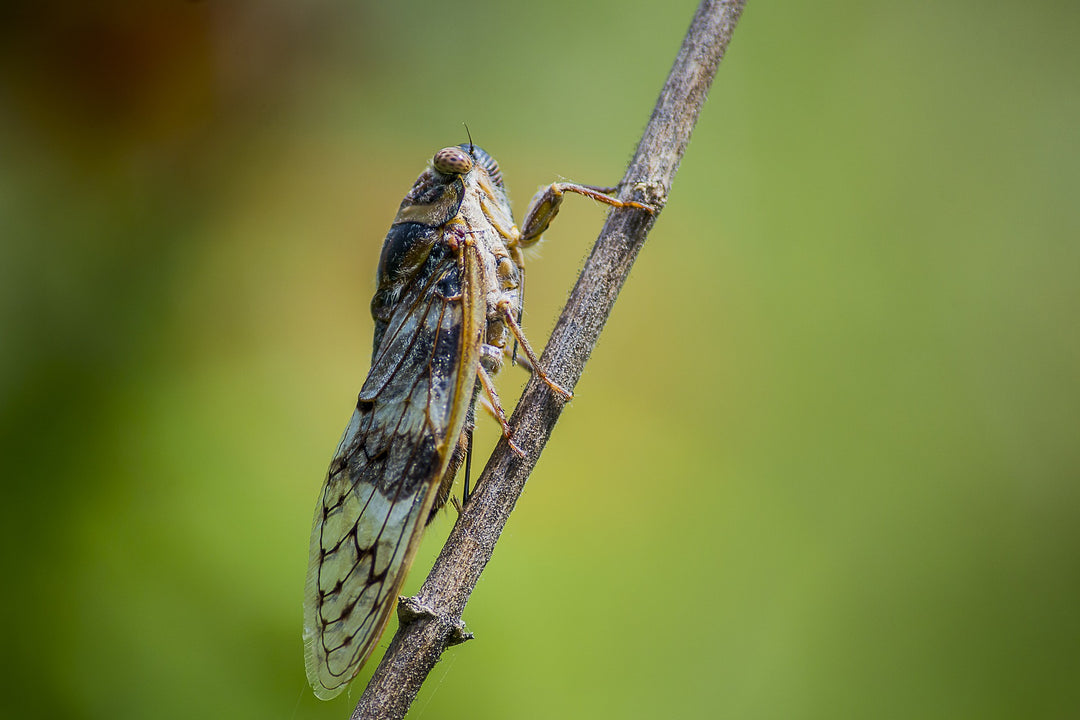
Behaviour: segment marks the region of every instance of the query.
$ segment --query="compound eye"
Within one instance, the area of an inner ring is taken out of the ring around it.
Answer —
[[[434,156],[432,162],[433,168],[440,173],[449,175],[456,174],[464,174],[470,171],[473,166],[473,162],[471,158],[465,151],[458,147],[447,147],[437,152]]]

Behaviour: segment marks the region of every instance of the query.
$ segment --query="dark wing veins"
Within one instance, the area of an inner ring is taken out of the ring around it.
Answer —
[[[461,265],[454,253],[435,253],[404,287],[385,328],[355,410],[333,460],[314,521],[305,612],[308,676],[320,697],[334,697],[351,680],[380,637],[415,551],[427,514],[461,428],[476,378],[475,352],[469,350],[470,322],[463,311]]]

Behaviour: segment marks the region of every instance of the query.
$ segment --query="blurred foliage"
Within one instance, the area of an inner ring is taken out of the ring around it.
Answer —
[[[465,617],[478,640],[449,651],[418,698],[413,717],[1059,718],[1080,716],[1080,484],[1080,160],[1079,9],[1072,3],[893,2],[771,3],[750,1],[663,214]],[[80,3],[50,0],[0,10],[0,435],[7,472],[2,513],[7,651],[0,672],[11,717],[124,718],[347,718],[353,700],[316,701],[305,686],[300,631],[309,524],[317,489],[367,368],[371,331],[367,309],[379,245],[401,197],[433,151],[471,134],[499,159],[520,209],[536,187],[559,177],[606,184],[620,178],[696,3],[551,2],[545,4],[227,0]],[[604,212],[580,200],[569,204],[530,270],[527,329],[542,344]],[[407,589],[415,589],[453,521],[450,512],[431,527]],[[524,377],[508,369],[498,383],[511,405]]]

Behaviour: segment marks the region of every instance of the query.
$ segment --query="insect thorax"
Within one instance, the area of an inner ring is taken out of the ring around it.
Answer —
[[[465,174],[444,174],[430,167],[420,175],[400,205],[398,213],[384,241],[377,276],[378,287],[371,304],[372,314],[376,324],[373,351],[378,349],[401,296],[402,288],[417,282],[438,283],[437,290],[448,298],[460,293],[461,274],[449,271],[436,278],[437,268],[445,268],[447,256],[452,253],[460,259],[464,243],[476,248],[480,264],[479,283],[488,321],[484,346],[481,350],[481,365],[492,374],[500,368],[508,337],[502,314],[505,307],[517,316],[520,311],[520,264],[512,259],[521,255],[510,251],[516,243],[518,235],[497,163],[479,148],[471,148],[477,163]]]

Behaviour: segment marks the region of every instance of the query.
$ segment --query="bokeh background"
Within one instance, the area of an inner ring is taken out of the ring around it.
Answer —
[[[1072,2],[986,3],[979,0],[749,2],[666,206],[588,368],[465,614],[476,641],[450,650],[425,686],[411,717],[1080,718],[1080,43],[1080,8]],[[696,2],[407,2],[232,0],[80,3],[49,0],[0,10],[0,430],[3,448],[3,703],[10,718],[346,718],[364,683],[329,704],[314,700],[304,681],[301,622],[309,527],[316,494],[367,368],[372,327],[367,309],[380,242],[403,194],[434,151],[471,135],[500,160],[519,212],[537,187],[560,177],[601,184],[620,178],[689,22]],[[526,330],[542,345],[605,212],[573,198],[530,267]],[[431,527],[407,590],[415,590],[453,522],[449,512]],[[498,381],[511,406],[525,377],[511,368]]]

